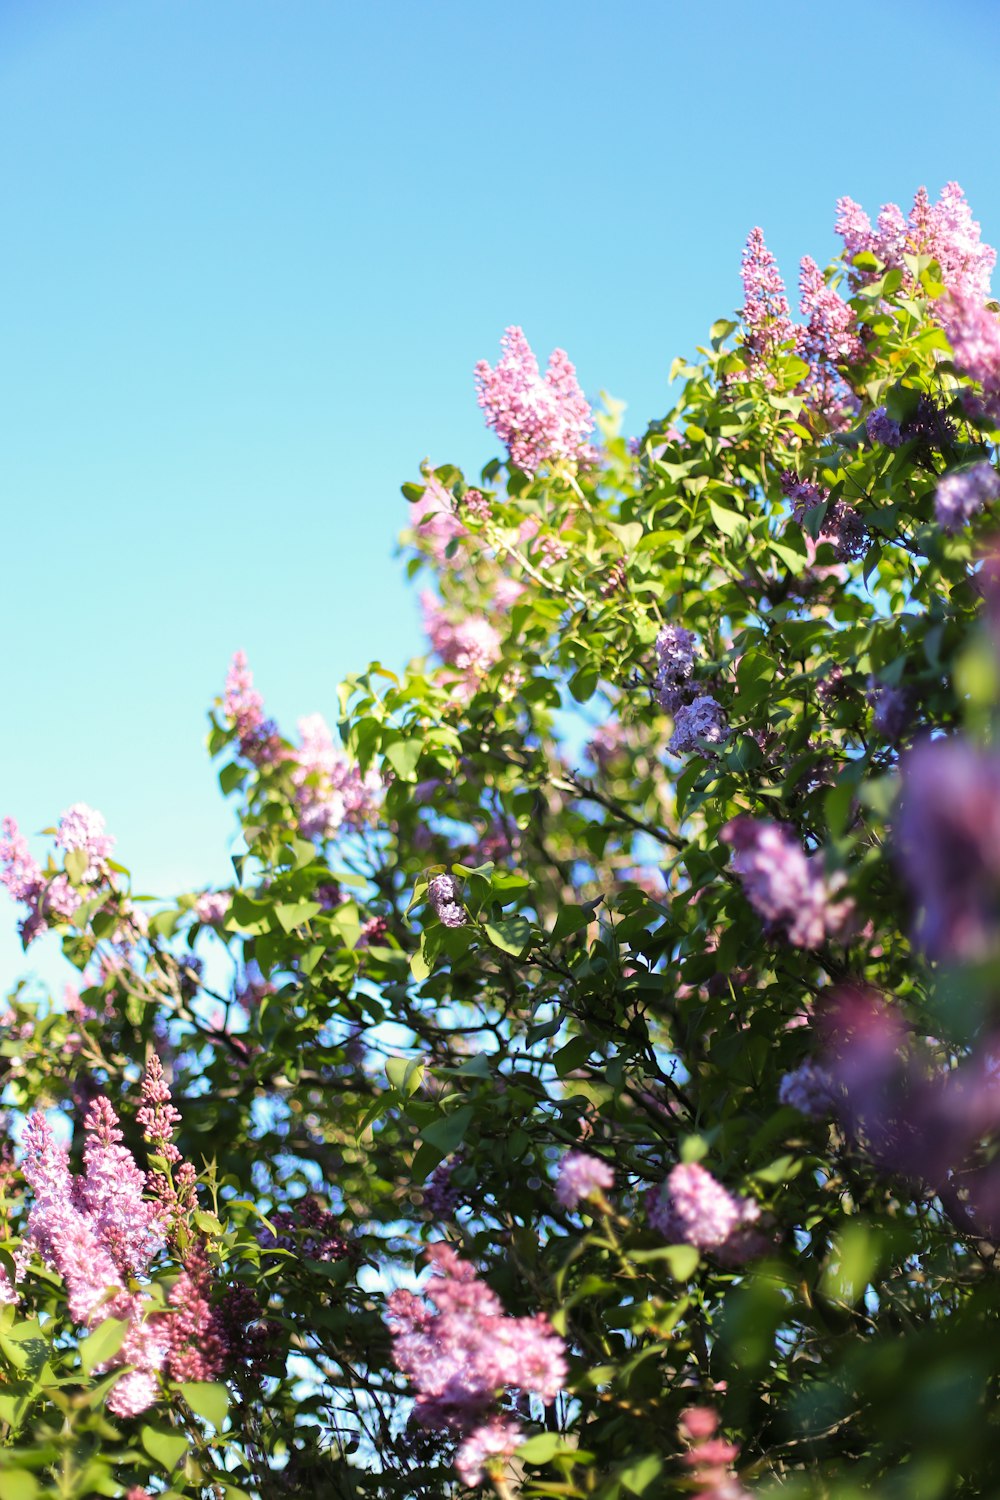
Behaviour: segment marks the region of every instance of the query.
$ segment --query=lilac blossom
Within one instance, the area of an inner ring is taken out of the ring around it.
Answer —
[[[657,665],[654,681],[659,703],[668,713],[674,713],[688,695],[693,671],[696,640],[695,635],[684,627],[670,625],[663,628],[658,634],[655,645]]]
[[[213,891],[209,890],[199,894],[194,903],[193,910],[197,921],[203,925],[218,926],[222,924],[228,915],[231,903],[231,894],[227,891]]]
[[[63,813],[59,820],[55,842],[67,852],[80,850],[85,856],[87,861],[82,878],[86,883],[93,883],[101,877],[114,848],[115,839],[105,833],[105,820],[101,813],[82,803],[77,803]]]
[[[462,1191],[453,1184],[452,1178],[456,1167],[460,1165],[462,1158],[460,1153],[439,1163],[429,1177],[423,1191],[423,1204],[434,1221],[450,1220],[462,1200]]]
[[[696,1163],[681,1163],[674,1167],[659,1190],[653,1193],[648,1211],[650,1226],[671,1243],[687,1243],[706,1250],[718,1249],[741,1227],[755,1221],[759,1216],[759,1208],[753,1200],[734,1196],[708,1171]]]
[[[902,445],[904,438],[900,425],[888,415],[886,407],[882,404],[872,410],[866,417],[866,434],[871,443],[894,449]]]
[[[0,826],[0,882],[4,885],[13,899],[28,908],[19,928],[25,949],[44,930],[55,923],[71,920],[80,906],[80,898],[66,874],[61,872],[48,877],[30,854],[27,843],[13,818],[5,818]]]
[[[912,716],[912,702],[910,693],[904,688],[879,682],[873,677],[869,677],[867,687],[867,698],[873,709],[872,724],[876,732],[891,743],[897,743],[908,729]]]
[[[507,447],[512,464],[531,474],[544,464],[577,466],[592,424],[592,413],[576,379],[576,372],[564,350],[557,349],[551,354],[544,379],[540,374],[538,362],[520,326],[510,326],[501,339],[502,355],[494,369],[483,359],[474,368],[478,402],[486,417],[487,424]]]
[[[984,300],[989,296],[990,277],[996,261],[996,251],[981,241],[981,225],[972,219],[971,211],[960,186],[954,181],[946,184],[937,203],[931,203],[925,188],[918,189],[909,217],[895,204],[884,205],[874,227],[860,206],[848,197],[838,200],[836,229],[844,241],[845,256],[851,261],[862,252],[874,255],[885,267],[904,270],[906,288],[913,288],[913,275],[905,263],[905,256],[925,255],[938,262],[945,287],[954,294]],[[855,271],[856,280],[872,280],[879,273]]]
[[[706,754],[706,746],[722,746],[730,736],[724,710],[712,696],[704,695],[678,707],[674,716],[674,728],[667,748],[673,754],[696,753]]]
[[[458,683],[465,696],[471,696],[482,678],[500,659],[502,648],[500,635],[492,623],[483,615],[467,615],[456,622],[431,592],[425,591],[421,596],[424,629],[433,649],[447,666],[454,667],[459,674]]]
[[[807,324],[798,331],[797,340],[799,353],[808,361],[824,361],[835,366],[855,363],[863,357],[864,349],[857,332],[854,312],[843,300],[835,288],[827,284],[816,262],[807,256],[802,259],[800,271],[800,311]]]
[[[262,695],[255,689],[245,653],[241,650],[234,653],[225,682],[223,698],[223,713],[236,732],[241,753],[254,764],[260,765],[274,761],[278,754],[277,730],[274,722],[264,716]]]
[[[747,352],[749,373],[753,377],[763,377],[768,384],[774,384],[774,377],[767,368],[777,350],[794,337],[794,326],[790,317],[786,290],[773,256],[766,246],[762,230],[756,226],[751,232],[741,259],[741,275],[744,292],[744,305],[741,312],[745,330],[744,344]]]
[[[781,486],[786,496],[793,501],[792,516],[794,521],[802,527],[808,513],[825,504],[826,509],[816,540],[818,544],[825,543],[831,545],[839,561],[844,562],[863,556],[869,541],[869,534],[863,519],[854,507],[839,499],[833,501],[828,492],[811,482],[800,479],[790,471],[785,470],[781,477]]]
[[[807,1060],[796,1069],[782,1077],[779,1086],[779,1103],[794,1108],[810,1118],[820,1118],[831,1113],[837,1095],[835,1081],[830,1072],[820,1064]]]
[[[982,397],[966,394],[966,405],[975,414],[1000,423],[1000,316],[982,304],[982,299],[969,295],[954,294],[938,303],[942,325],[952,347],[955,365],[962,373],[982,386]]]
[[[299,719],[300,746],[294,755],[295,764],[292,773],[299,810],[299,829],[305,838],[332,839],[343,826],[354,829],[361,828],[372,819],[381,785],[379,775],[373,771],[362,773],[335,743],[324,717],[319,713]]]
[[[896,821],[896,850],[900,867],[917,905],[916,939],[933,958],[973,959],[984,957],[997,938],[997,893],[1000,886],[1000,761],[994,753],[980,750],[958,737],[921,740],[902,760],[902,789]]]
[[[426,484],[421,496],[410,505],[410,522],[417,537],[427,548],[431,555],[440,566],[448,562],[451,545],[467,534],[466,528],[455,512],[454,499],[434,475],[426,475]]]
[[[510,1458],[524,1439],[523,1430],[517,1422],[506,1416],[494,1415],[471,1431],[459,1446],[455,1458],[455,1468],[462,1482],[470,1487],[478,1485],[483,1479],[486,1466],[490,1460]]]
[[[490,499],[477,489],[472,488],[466,491],[460,502],[463,512],[481,523],[487,523],[492,517],[492,507]]]
[[[947,474],[938,483],[935,499],[936,519],[946,532],[956,532],[971,521],[982,509],[1000,495],[1000,475],[990,462],[982,461],[969,468]]]
[[[513,1317],[506,1314],[498,1298],[451,1246],[441,1241],[426,1251],[433,1271],[420,1296],[402,1289],[390,1294],[388,1315],[394,1362],[415,1386],[415,1417],[424,1427],[451,1431],[466,1441],[458,1460],[463,1478],[478,1474],[488,1456],[509,1451],[507,1444],[520,1438],[516,1429],[498,1425],[497,1400],[509,1386],[551,1404],[565,1384],[567,1373],[564,1345],[544,1315]]]
[[[721,840],[734,848],[733,871],[740,877],[746,896],[767,927],[798,948],[817,948],[830,936],[839,934],[851,909],[850,901],[833,902],[832,898],[842,880],[827,880],[820,855],[806,856],[789,826],[743,816],[730,821],[721,832]]]
[[[455,928],[465,925],[467,921],[467,914],[459,898],[456,883],[453,877],[447,874],[441,873],[432,877],[428,884],[427,891],[428,900],[438,920],[446,927]]]
[[[571,1211],[576,1209],[581,1202],[601,1196],[612,1188],[614,1181],[614,1170],[605,1162],[590,1154],[578,1151],[570,1151],[563,1156],[558,1165],[555,1192],[556,1201],[564,1208]]]

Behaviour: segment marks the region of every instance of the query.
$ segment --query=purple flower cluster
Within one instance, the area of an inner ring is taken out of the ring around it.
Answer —
[[[747,899],[772,931],[781,935],[794,946],[813,949],[841,931],[853,905],[848,901],[834,902],[832,898],[840,882],[827,880],[820,855],[807,856],[789,826],[743,816],[728,822],[719,836],[735,850],[731,868],[740,877]]]
[[[893,449],[900,447],[904,440],[902,429],[896,421],[888,416],[886,406],[880,405],[872,410],[866,417],[866,431],[869,442]]]
[[[374,770],[362,773],[335,744],[330,730],[323,716],[317,713],[298,720],[300,747],[295,753],[295,764],[292,772],[299,812],[299,830],[305,838],[332,839],[344,827],[359,829],[372,820],[381,786],[380,778]]]
[[[766,246],[762,230],[756,226],[750,233],[741,260],[741,275],[744,292],[744,305],[741,312],[745,330],[744,342],[748,357],[748,366],[751,376],[764,378],[767,383],[773,383],[774,377],[769,371],[769,364],[776,351],[796,335],[790,316],[786,290],[774,257]]]
[[[651,1227],[671,1243],[687,1243],[704,1250],[716,1250],[723,1246],[744,1226],[754,1223],[759,1217],[759,1207],[753,1200],[733,1195],[708,1171],[696,1163],[681,1163],[673,1168],[663,1185],[651,1195],[648,1216]]]
[[[889,742],[895,744],[902,738],[909,726],[912,716],[912,701],[909,692],[904,688],[879,682],[875,677],[870,677],[867,686],[867,698],[873,709],[872,724],[876,732]]]
[[[902,790],[896,822],[896,850],[901,869],[919,907],[915,934],[926,952],[933,958],[976,959],[991,951],[998,935],[997,894],[1000,887],[1000,758],[956,737],[923,740],[908,752],[902,763]]]
[[[911,283],[904,259],[905,255],[927,255],[938,262],[945,287],[955,294],[977,298],[980,303],[989,296],[990,277],[996,261],[996,251],[981,241],[981,225],[972,219],[971,211],[960,186],[954,181],[946,184],[936,205],[931,203],[925,188],[919,188],[908,218],[896,204],[884,204],[874,228],[864,210],[848,196],[838,200],[836,230],[844,240],[844,255],[851,261],[861,252],[873,254],[885,267],[903,269]],[[878,273],[864,272],[858,279],[871,280]]]
[[[827,543],[832,546],[838,561],[845,562],[861,557],[867,549],[869,534],[864,521],[854,507],[839,499],[831,501],[829,494],[813,483],[799,478],[791,471],[785,470],[781,476],[781,484],[784,494],[793,501],[792,517],[797,524],[802,525],[806,514],[822,505],[827,507],[817,538],[817,543]]]
[[[225,681],[223,699],[223,714],[236,732],[241,753],[256,766],[275,761],[279,752],[277,729],[273,721],[265,718],[262,695],[255,689],[245,653],[241,650],[234,653]]]
[[[467,914],[460,901],[456,884],[452,876],[443,873],[433,876],[427,886],[427,897],[438,920],[446,927],[455,928],[465,925],[467,920]]]
[[[129,1328],[114,1364],[136,1366],[116,1383],[108,1398],[109,1409],[122,1417],[134,1415],[150,1406],[157,1393],[156,1375],[168,1355],[166,1329],[146,1317],[148,1298],[130,1288],[134,1279],[146,1273],[153,1257],[164,1241],[160,1206],[143,1198],[145,1177],[121,1142],[115,1112],[106,1097],[97,1099],[85,1122],[84,1175],[76,1177],[70,1172],[66,1150],[56,1143],[43,1113],[32,1113],[24,1127],[22,1172],[34,1195],[17,1267],[19,1280],[33,1251],[64,1279],[70,1316],[78,1323],[91,1326],[109,1316],[127,1320]]]
[[[536,1395],[547,1404],[553,1402],[567,1379],[564,1345],[544,1316],[508,1317],[497,1297],[478,1276],[473,1266],[461,1260],[451,1246],[441,1241],[426,1251],[433,1273],[420,1295],[397,1289],[389,1298],[389,1320],[395,1364],[416,1386],[415,1415],[426,1428],[452,1431],[463,1439],[455,1462],[462,1481],[472,1486],[480,1481],[488,1459],[510,1456],[523,1438],[519,1424],[496,1412],[496,1401],[508,1387]]]
[[[696,638],[692,632],[680,626],[666,626],[658,634],[655,645],[657,666],[654,682],[659,703],[666,712],[673,714],[689,695],[693,672]]]
[[[607,1163],[588,1153],[570,1151],[563,1156],[558,1165],[555,1198],[562,1207],[571,1211],[576,1209],[580,1203],[609,1191],[614,1183],[614,1171]]]
[[[462,1158],[460,1153],[439,1163],[430,1176],[425,1186],[423,1194],[423,1203],[434,1222],[451,1220],[463,1197],[462,1191],[452,1182],[454,1170],[461,1164]]]
[[[955,365],[965,375],[982,387],[982,397],[968,393],[965,403],[972,414],[1000,423],[1000,317],[984,305],[981,298],[973,295],[954,294],[938,303],[942,324],[952,347]]]
[[[729,730],[724,711],[718,702],[708,694],[696,698],[689,704],[682,704],[674,713],[674,728],[667,748],[673,754],[696,753],[712,753],[707,747],[720,746],[729,738]]]
[[[208,890],[199,894],[194,903],[193,910],[197,921],[207,926],[217,926],[222,924],[228,915],[231,903],[231,894],[226,891],[212,891]]]
[[[501,340],[502,355],[494,369],[484,359],[476,365],[475,373],[478,401],[488,425],[507,447],[512,464],[530,474],[543,465],[567,464],[577,467],[592,423],[592,413],[576,379],[575,369],[564,350],[556,348],[550,357],[544,379],[540,373],[537,360],[520,326],[508,327]]]
[[[807,322],[798,332],[798,351],[808,361],[822,361],[834,366],[854,364],[863,357],[864,349],[857,332],[854,312],[842,299],[836,289],[828,285],[818,265],[809,257],[803,257],[800,267],[800,312]]]
[[[990,462],[982,461],[969,468],[947,474],[938,483],[935,499],[936,518],[943,529],[948,532],[958,531],[986,506],[1000,495],[1000,475]]]
[[[336,1215],[324,1208],[314,1194],[310,1193],[296,1201],[292,1207],[276,1210],[269,1215],[275,1234],[263,1227],[257,1237],[263,1250],[278,1248],[290,1251],[313,1260],[329,1263],[342,1260],[350,1256],[350,1247],[342,1232],[342,1225]]]
[[[45,873],[33,857],[15,819],[7,817],[0,825],[0,881],[13,899],[28,908],[19,928],[25,948],[46,928],[57,923],[71,920],[80,906],[82,899],[66,872]],[[115,841],[104,833],[104,818],[81,802],[63,813],[58,824],[55,842],[68,853],[81,851],[85,862],[80,880],[93,885],[107,875],[106,863]]]
[[[812,1061],[806,1061],[793,1071],[782,1078],[779,1087],[779,1103],[793,1108],[812,1118],[820,1118],[832,1112],[837,1096],[835,1081],[829,1071],[823,1066]]]
[[[483,677],[499,660],[502,653],[502,640],[495,626],[483,615],[465,615],[456,622],[430,591],[425,591],[420,598],[424,628],[432,648],[447,666],[454,667],[458,675],[456,685],[464,697],[470,697]]]

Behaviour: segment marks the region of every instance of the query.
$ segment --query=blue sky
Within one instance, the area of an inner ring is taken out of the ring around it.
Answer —
[[[6,646],[0,658],[0,809],[35,831],[77,799],[102,808],[140,890],[163,894],[226,879],[231,821],[203,748],[204,714],[235,647],[246,648],[270,709],[290,729],[299,714],[335,710],[337,681],[375,656],[396,666],[421,649],[416,607],[392,550],[406,508],[398,490],[427,456],[476,468],[495,451],[475,405],[470,369],[518,321],[543,358],[555,343],[567,347],[589,395],[604,388],[627,401],[630,431],[665,408],[668,365],[739,303],[739,250],[758,222],[792,283],[802,253],[824,262],[835,252],[834,199],[847,192],[869,207],[959,179],[990,242],[1000,243],[1000,163],[995,75],[1000,9],[992,0],[958,0],[947,23],[927,0],[888,0],[849,12],[787,0],[664,1],[518,0],[502,5],[455,0],[87,0],[0,0],[0,153],[5,209],[0,254],[0,483]],[[43,944],[21,956],[11,906],[0,906],[0,981],[55,967]]]

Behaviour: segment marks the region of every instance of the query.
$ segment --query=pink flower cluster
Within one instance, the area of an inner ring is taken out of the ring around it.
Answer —
[[[492,623],[483,615],[465,615],[456,621],[429,590],[421,594],[423,624],[432,648],[447,666],[454,668],[457,674],[454,684],[463,698],[471,697],[483,677],[500,659],[502,652],[502,639]]]
[[[709,1406],[690,1407],[681,1414],[679,1425],[682,1436],[691,1444],[681,1458],[683,1462],[691,1471],[692,1479],[699,1487],[692,1500],[749,1500],[749,1495],[732,1471],[732,1465],[739,1455],[738,1447],[717,1436],[719,1421],[717,1413]]]
[[[5,818],[0,826],[0,882],[14,900],[27,907],[27,914],[19,926],[25,947],[47,927],[73,918],[83,899],[74,884],[94,885],[108,874],[107,863],[114,846],[114,838],[106,834],[103,815],[79,802],[61,814],[54,842],[68,854],[78,852],[83,855],[84,863],[78,881],[74,882],[65,871],[45,873],[31,854],[27,843],[13,818]]]
[[[199,894],[194,903],[193,910],[196,920],[203,925],[212,926],[220,926],[228,915],[231,903],[231,894],[227,891],[214,891],[208,890]]]
[[[563,1156],[558,1165],[555,1198],[562,1207],[571,1211],[576,1209],[581,1202],[602,1195],[614,1186],[614,1173],[609,1164],[590,1154],[578,1151],[570,1151]]]
[[[740,878],[749,902],[772,931],[779,934],[795,947],[817,948],[830,936],[839,935],[853,906],[850,901],[833,902],[832,898],[842,880],[827,880],[820,855],[806,856],[789,826],[743,816],[728,822],[719,837],[735,850],[731,868]]]
[[[592,426],[592,413],[577,381],[575,369],[564,350],[558,348],[551,354],[544,379],[540,373],[538,362],[521,328],[511,325],[501,338],[502,355],[494,369],[484,359],[474,367],[478,401],[486,417],[487,424],[507,447],[511,463],[531,475],[543,465],[567,464],[576,467],[586,455],[586,438]]]
[[[835,229],[843,238],[845,255],[850,261],[862,252],[874,255],[885,267],[905,269],[904,255],[928,255],[938,262],[945,287],[954,294],[976,298],[981,304],[989,295],[990,279],[996,260],[996,251],[981,241],[981,225],[972,219],[971,211],[960,186],[955,181],[946,184],[936,205],[931,203],[925,187],[918,190],[908,218],[895,203],[883,205],[874,228],[864,210],[848,196],[838,200]],[[873,279],[877,272],[865,272],[859,277],[863,281]]]
[[[432,877],[428,884],[427,893],[429,902],[437,918],[445,927],[454,928],[465,925],[468,919],[465,909],[460,901],[457,887],[454,878],[447,874],[442,873]]]
[[[741,258],[741,275],[744,293],[744,305],[741,312],[745,330],[745,343],[750,374],[772,384],[774,379],[769,370],[770,361],[781,346],[790,342],[795,336],[795,328],[790,316],[786,290],[774,257],[767,247],[760,226],[751,231]]]
[[[245,653],[241,650],[234,653],[225,682],[223,700],[223,714],[236,731],[241,753],[255,765],[267,764],[277,759],[279,745],[276,725],[264,715],[263,698],[255,688]]]
[[[960,371],[982,387],[982,396],[968,392],[965,398],[967,409],[975,416],[982,417],[996,424],[1000,423],[1000,318],[975,295],[957,293],[942,299],[938,306],[942,324],[953,350],[955,364]]]
[[[733,1240],[739,1230],[759,1219],[759,1208],[754,1200],[733,1195],[708,1171],[696,1163],[681,1163],[674,1167],[659,1190],[652,1193],[648,1210],[650,1226],[671,1243],[687,1243],[705,1250],[717,1250]]]
[[[426,485],[419,499],[410,503],[410,523],[417,537],[438,564],[443,566],[448,560],[450,547],[461,538],[467,535],[466,529],[456,512],[453,497],[433,475],[426,475]]]
[[[855,314],[835,289],[827,283],[817,263],[806,255],[800,263],[800,313],[807,322],[797,333],[797,348],[804,359],[826,361],[835,366],[855,364],[863,358],[864,348],[857,331]]]
[[[22,1172],[34,1195],[18,1265],[19,1280],[33,1250],[64,1278],[70,1314],[74,1321],[91,1327],[108,1316],[127,1320],[129,1328],[114,1364],[135,1366],[118,1380],[108,1398],[109,1409],[121,1416],[132,1416],[147,1408],[157,1396],[157,1372],[163,1368],[169,1349],[168,1332],[159,1320],[147,1318],[148,1297],[130,1288],[134,1280],[147,1272],[153,1257],[164,1241],[160,1206],[143,1198],[146,1177],[123,1146],[115,1112],[107,1098],[99,1097],[86,1118],[85,1173],[77,1178],[70,1172],[66,1150],[57,1144],[43,1113],[31,1114],[24,1128]]]
[[[507,1315],[497,1297],[450,1245],[440,1241],[426,1251],[433,1273],[420,1296],[397,1289],[389,1298],[389,1320],[395,1364],[416,1386],[416,1417],[427,1428],[452,1431],[463,1439],[455,1460],[460,1479],[470,1486],[480,1482],[487,1461],[512,1454],[524,1436],[518,1423],[496,1410],[496,1401],[508,1387],[537,1395],[545,1404],[555,1400],[567,1376],[564,1346],[544,1315],[520,1318]]]
[[[334,743],[331,732],[322,715],[317,713],[299,720],[298,727],[301,744],[296,754],[292,778],[297,790],[299,813],[299,828],[304,837],[326,839],[334,837],[343,825],[356,830],[372,820],[381,786],[381,780],[375,771],[362,773]]]

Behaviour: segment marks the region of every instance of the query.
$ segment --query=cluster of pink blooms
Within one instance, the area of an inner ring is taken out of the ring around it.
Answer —
[[[731,1242],[744,1227],[756,1222],[759,1217],[759,1207],[753,1199],[733,1195],[708,1171],[696,1163],[681,1163],[674,1167],[661,1187],[650,1195],[648,1217],[651,1227],[671,1243],[687,1243],[704,1250],[718,1250]]]
[[[953,294],[937,303],[941,321],[952,348],[956,366],[965,375],[982,386],[982,396],[966,392],[965,405],[972,415],[1000,424],[1000,318],[974,294]]]
[[[555,1190],[556,1201],[564,1208],[571,1211],[576,1209],[581,1202],[600,1196],[611,1189],[614,1183],[614,1171],[608,1164],[591,1154],[574,1150],[566,1153],[559,1162]]]
[[[501,637],[493,624],[484,615],[467,614],[456,620],[430,591],[424,591],[420,598],[424,628],[432,648],[447,666],[455,668],[456,674],[455,685],[463,697],[471,697],[484,675],[499,661],[502,651]]]
[[[954,533],[966,525],[987,505],[1000,496],[1000,475],[990,462],[982,461],[969,468],[947,474],[938,483],[935,498],[936,519],[945,531]]]
[[[696,638],[692,632],[681,626],[666,626],[658,634],[655,646],[657,662],[654,684],[660,705],[667,712],[673,714],[690,695],[690,685],[693,673]]]
[[[484,359],[474,367],[478,401],[490,427],[507,448],[512,464],[530,474],[543,465],[569,464],[575,467],[587,456],[586,438],[593,424],[592,412],[577,382],[575,369],[564,350],[557,348],[551,354],[544,379],[540,373],[538,362],[521,328],[511,325],[501,339],[502,356],[493,369]]]
[[[753,377],[762,377],[769,383],[774,383],[768,365],[776,351],[795,337],[795,327],[790,316],[786,290],[774,257],[767,248],[761,228],[755,227],[750,234],[741,259],[741,275],[744,292],[744,304],[741,313],[745,329],[745,345],[748,355],[748,368]]]
[[[886,267],[906,270],[904,256],[928,255],[938,262],[945,287],[953,293],[977,298],[981,304],[989,295],[990,277],[996,261],[996,251],[981,241],[981,225],[972,219],[971,211],[960,186],[955,181],[946,184],[937,203],[931,203],[925,187],[918,189],[909,216],[905,216],[899,206],[893,203],[883,205],[874,227],[865,211],[849,197],[838,199],[836,229],[843,239],[845,256],[850,260],[862,253],[872,254]],[[879,273],[872,271],[859,274],[860,281],[872,280]]]
[[[690,1407],[681,1414],[679,1425],[682,1435],[691,1444],[681,1458],[699,1489],[691,1500],[749,1500],[749,1495],[732,1470],[732,1465],[739,1456],[739,1448],[718,1436],[719,1417],[713,1408],[705,1406]]]
[[[297,1200],[292,1207],[273,1211],[269,1216],[273,1231],[263,1227],[257,1236],[262,1249],[277,1248],[284,1249],[313,1260],[329,1263],[343,1260],[350,1255],[350,1246],[343,1236],[340,1220],[331,1212],[323,1208],[315,1194],[310,1193]]]
[[[304,837],[326,839],[334,837],[343,825],[356,830],[372,820],[381,786],[379,775],[371,770],[363,774],[334,742],[331,732],[322,715],[317,713],[299,720],[298,727],[301,743],[294,755],[293,781],[295,785],[299,814],[299,828]]]
[[[177,1169],[171,1179],[159,1173],[148,1179],[123,1144],[116,1113],[106,1097],[97,1097],[85,1119],[84,1173],[71,1173],[66,1148],[57,1143],[43,1114],[33,1113],[24,1127],[22,1172],[34,1195],[17,1264],[18,1280],[22,1279],[33,1251],[63,1278],[71,1318],[91,1328],[108,1316],[124,1319],[129,1327],[111,1366],[132,1366],[117,1380],[108,1397],[108,1409],[120,1416],[135,1416],[156,1400],[159,1374],[172,1379],[212,1380],[221,1372],[229,1344],[225,1313],[208,1302],[212,1274],[203,1247],[197,1240],[186,1251],[180,1276],[168,1296],[169,1313],[156,1312],[154,1303],[138,1283],[148,1275],[153,1258],[174,1236],[178,1217],[194,1206],[194,1174],[171,1140],[178,1117],[157,1061],[153,1058],[143,1083],[143,1105],[137,1117],[155,1151]]]
[[[465,925],[467,918],[465,909],[461,902],[454,878],[448,874],[442,873],[432,877],[428,884],[427,891],[428,900],[437,918],[445,927],[455,928]]]
[[[197,922],[210,926],[222,925],[228,915],[231,903],[231,894],[226,891],[212,891],[208,890],[199,894],[194,903],[193,909]]]
[[[27,842],[14,819],[9,817],[0,824],[0,882],[15,901],[27,907],[27,914],[19,926],[25,947],[48,926],[71,920],[81,904],[82,898],[67,874],[62,871],[47,875],[31,854]],[[80,881],[92,885],[104,878],[115,840],[106,834],[103,815],[79,802],[65,811],[59,820],[55,842],[65,853],[80,852],[85,861]]]
[[[1000,888],[1000,758],[957,736],[923,740],[908,752],[902,763],[902,790],[896,822],[896,846],[900,867],[915,897],[918,910],[916,936],[927,953],[933,958],[967,960],[981,959],[994,948],[998,936],[997,893]]]
[[[840,934],[853,906],[850,901],[835,902],[832,898],[842,880],[826,878],[821,855],[806,856],[793,831],[787,825],[741,816],[727,823],[719,837],[735,850],[731,868],[740,877],[747,899],[772,932],[779,934],[795,947],[818,948],[828,937]]]
[[[797,349],[805,359],[826,361],[834,365],[849,365],[863,359],[864,348],[857,332],[855,315],[836,290],[827,283],[817,263],[806,255],[800,263],[800,312],[806,321],[805,326],[798,330]]]
[[[418,538],[439,565],[444,565],[448,560],[450,547],[467,534],[465,527],[456,512],[453,497],[433,474],[428,474],[422,495],[415,501],[411,502],[410,515],[411,524]]]
[[[827,507],[817,538],[818,543],[826,543],[832,546],[838,561],[845,562],[862,556],[866,550],[870,539],[864,520],[854,507],[839,499],[831,501],[828,493],[812,482],[800,479],[793,472],[786,470],[780,475],[783,493],[793,502],[792,519],[801,526],[808,512],[822,505]]]
[[[713,753],[709,747],[721,746],[729,737],[729,730],[724,711],[719,703],[709,695],[702,695],[676,709],[674,716],[674,727],[667,749],[674,754],[697,753]]]
[[[233,656],[224,685],[223,712],[236,731],[241,753],[254,764],[261,765],[272,762],[278,757],[280,745],[275,723],[265,717],[262,696],[255,688],[245,653],[240,649]]]
[[[518,1318],[506,1314],[498,1298],[451,1246],[440,1241],[426,1252],[434,1272],[419,1296],[401,1289],[389,1297],[389,1320],[395,1364],[416,1386],[415,1410],[418,1421],[427,1428],[450,1431],[462,1439],[454,1462],[461,1480],[471,1486],[480,1482],[489,1459],[510,1457],[524,1437],[518,1422],[497,1411],[497,1400],[509,1387],[537,1396],[548,1405],[564,1386],[567,1374],[564,1345],[544,1315]]]

